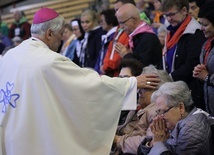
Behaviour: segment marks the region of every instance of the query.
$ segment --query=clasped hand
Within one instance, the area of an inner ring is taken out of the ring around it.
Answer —
[[[150,126],[151,130],[153,134],[153,139],[151,143],[152,143],[153,146],[156,142],[162,142],[166,141],[169,137],[169,133],[167,128],[166,125],[165,120],[162,118],[164,117],[158,116],[153,119],[153,123]]]
[[[200,79],[200,80],[204,80],[208,74],[208,72],[206,66],[203,64],[198,64],[198,65],[194,67],[193,73],[193,77]]]
[[[129,47],[127,47],[122,44],[118,42],[115,44],[115,49],[119,54],[122,58],[127,54],[132,52],[127,48]]]

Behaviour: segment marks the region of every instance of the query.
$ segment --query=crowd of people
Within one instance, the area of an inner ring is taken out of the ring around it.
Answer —
[[[13,15],[14,19],[14,21],[10,26],[10,27],[3,21],[2,20],[0,15],[0,58],[10,49],[16,46],[24,40],[25,40],[31,37],[31,34],[30,29],[31,25],[27,20],[23,11],[16,10]]]
[[[0,154],[11,155],[36,154],[47,155],[79,155],[171,155],[175,154],[182,155],[211,155],[214,150],[214,54],[214,0],[116,0],[113,8],[106,6],[99,10],[87,9],[83,11],[79,18],[72,19],[68,24],[55,10],[43,7],[34,14],[32,23],[28,22],[23,12],[18,11],[14,12],[14,22],[9,29],[1,19],[0,68],[0,104],[2,108],[0,115],[0,132],[1,137],[0,148]]]

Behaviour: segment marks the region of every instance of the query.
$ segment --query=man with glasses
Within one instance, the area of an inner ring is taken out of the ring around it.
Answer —
[[[158,66],[160,65],[161,57],[161,52],[162,48],[160,42],[158,38],[152,29],[146,22],[141,20],[140,17],[138,9],[133,5],[131,4],[126,4],[122,6],[121,6],[117,12],[116,13],[117,18],[120,25],[129,36],[129,48],[119,43],[116,44],[115,48],[117,52],[122,56],[120,57],[129,58],[135,58],[142,62],[145,66],[147,66],[151,64]]]
[[[174,81],[180,80],[185,81],[188,85],[192,93],[193,98],[195,105],[199,107],[204,108],[203,92],[202,85],[199,81],[192,77],[192,72],[195,65],[199,64],[199,57],[201,48],[205,40],[205,38],[202,31],[200,30],[201,28],[200,24],[192,17],[189,14],[189,5],[188,0],[163,0],[162,5],[162,11],[164,15],[170,24],[167,28],[169,32],[168,32],[165,46],[163,52],[163,68],[170,74]]]
[[[134,0],[116,0],[115,4],[114,2],[114,7],[115,11],[119,11],[118,10],[122,5],[127,4],[132,4],[136,6],[136,4]],[[140,13],[140,17],[142,21],[143,20],[147,22],[149,24],[151,24],[150,20],[147,16],[145,12],[141,11]]]

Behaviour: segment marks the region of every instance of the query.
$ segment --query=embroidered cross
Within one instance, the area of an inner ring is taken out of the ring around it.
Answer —
[[[0,94],[0,103],[3,103],[2,112],[2,113],[6,113],[7,109],[7,105],[9,105],[14,108],[16,108],[16,103],[20,96],[19,94],[12,94],[12,91],[14,87],[14,84],[12,83],[7,82],[6,85],[6,90],[1,89]]]

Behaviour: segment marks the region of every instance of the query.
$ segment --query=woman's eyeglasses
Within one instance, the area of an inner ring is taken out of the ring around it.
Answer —
[[[163,115],[170,111],[173,107],[170,107],[166,110],[160,110],[162,109],[156,110],[156,112],[158,115]]]

